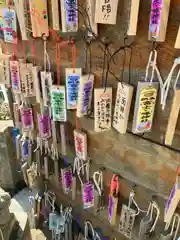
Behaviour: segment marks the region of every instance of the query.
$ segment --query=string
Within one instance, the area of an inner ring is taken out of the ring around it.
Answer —
[[[76,49],[74,41],[72,41],[72,63],[73,69],[73,73],[75,73],[76,63]]]
[[[24,61],[27,65],[26,51],[26,47],[24,41],[22,41],[22,51],[24,59]]]
[[[31,52],[33,60],[33,64],[35,67],[36,63],[36,41],[34,38],[31,42],[30,40],[31,45],[30,49],[31,47]]]
[[[56,58],[57,72],[57,84],[59,87],[60,83],[60,43],[56,43]]]

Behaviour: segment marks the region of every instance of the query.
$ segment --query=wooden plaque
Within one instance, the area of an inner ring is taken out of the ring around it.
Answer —
[[[137,31],[137,27],[138,19],[139,10],[140,0],[131,0],[130,14],[129,25],[127,33],[127,35],[131,36],[135,36]]]
[[[176,39],[175,46],[176,49],[180,49],[180,28],[179,26],[178,34]]]
[[[159,83],[139,82],[138,81],[138,85],[137,89],[135,107],[134,112],[133,125],[132,132],[135,133],[142,133],[146,132],[151,131],[152,126],[153,122],[154,113],[156,102],[158,89]]]
[[[113,126],[116,130],[122,134],[124,134],[126,133],[128,121],[131,104],[133,91],[133,87],[124,83],[118,83],[118,87],[116,96],[116,100],[114,113],[113,122]]]

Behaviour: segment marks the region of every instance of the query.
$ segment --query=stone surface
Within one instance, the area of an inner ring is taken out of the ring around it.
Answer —
[[[20,180],[20,177],[18,171],[18,164],[16,158],[15,147],[13,139],[13,128],[11,127],[6,127],[7,125],[3,123],[2,126],[0,123],[0,126],[3,128],[0,128],[0,187],[4,188],[5,190],[12,191],[15,187],[16,183]]]

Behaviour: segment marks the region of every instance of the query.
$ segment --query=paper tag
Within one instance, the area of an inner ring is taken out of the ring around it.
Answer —
[[[67,68],[66,71],[66,82],[67,100],[67,108],[70,109],[76,109],[77,106],[78,94],[80,82],[80,78],[82,73],[82,69],[80,68],[75,68],[73,73],[73,69],[69,68]]]
[[[43,98],[44,106],[48,106],[50,102],[50,89],[52,85],[53,82],[52,77],[52,73],[50,72],[46,72],[42,71],[41,74],[41,82],[42,90]]]
[[[49,230],[56,230],[58,222],[59,216],[58,215],[54,213],[50,213],[49,216]]]
[[[26,130],[33,129],[34,125],[33,123],[33,119],[32,108],[22,108],[21,111],[22,120],[22,124],[23,130]]]
[[[17,16],[20,29],[21,33],[22,40],[28,40],[30,35],[30,32],[28,30],[30,30],[31,30],[31,24],[29,20],[30,20],[30,15],[32,14],[29,14],[29,2],[28,4],[26,0],[14,0],[14,3]],[[27,31],[27,27],[28,29]]]
[[[133,130],[132,128],[133,133],[141,133],[151,131],[152,126],[153,122],[154,112],[156,103],[158,87],[159,84],[157,83],[153,83],[151,84],[147,82],[139,82],[138,85],[136,96],[136,100],[134,113],[133,126]]]
[[[72,189],[72,169],[70,168],[65,168],[67,169],[62,169],[61,172],[62,181],[63,189],[65,193],[66,194],[70,193]]]
[[[126,133],[128,121],[131,104],[133,91],[133,87],[129,85],[122,83],[118,83],[118,87],[116,95],[116,100],[114,114],[113,123],[113,127],[117,130],[122,134]]]
[[[31,16],[31,19],[32,29],[33,33],[33,37],[40,37],[44,36],[48,37],[49,35],[48,20],[47,5],[47,1],[45,0],[38,1],[36,0],[29,0],[30,8],[30,12],[34,13],[29,15]]]
[[[51,137],[51,121],[49,116],[47,115],[41,115],[43,116],[38,116],[39,129],[40,137],[43,138],[47,139]]]
[[[132,209],[127,207],[127,206],[123,204],[122,207],[119,226],[119,231],[123,233],[127,238],[131,239],[133,227],[134,226],[135,218],[136,211]]]
[[[51,88],[51,103],[52,111],[53,121],[57,121],[66,122],[67,120],[66,103],[65,91],[65,87],[63,86],[57,86],[53,85]]]
[[[91,183],[85,183],[83,186],[83,199],[84,209],[86,209],[94,206],[94,185]]]
[[[74,130],[74,136],[75,146],[76,156],[84,160],[87,160],[87,134],[84,133],[79,131],[80,130]]]
[[[116,24],[117,13],[118,7],[118,0],[98,0],[97,2],[96,0],[95,17],[95,21],[96,23],[109,24]]]
[[[94,37],[92,33],[92,32],[97,35],[98,34],[98,30],[97,23],[95,21],[95,8],[96,0],[87,0],[86,6],[87,12],[89,16],[90,26],[89,26],[91,29],[91,31],[88,31],[88,36],[93,37]],[[88,20],[87,21],[89,24]]]
[[[17,92],[19,93],[21,89],[20,76],[20,69],[19,62],[17,61],[10,61],[10,65],[11,79],[11,83],[13,91]]]
[[[0,54],[0,83],[2,84],[6,84],[10,85],[11,84],[10,77],[10,55],[2,54]]]
[[[37,103],[41,103],[42,99],[42,94],[40,90],[40,85],[41,87],[40,81],[40,77],[39,79],[40,73],[40,72],[42,68],[41,66],[34,66],[32,69],[32,74],[34,85],[34,91],[36,98]]]
[[[95,120],[94,122],[95,126],[95,130],[96,132],[100,132],[105,131],[111,128],[111,124],[112,106],[112,88],[106,88],[106,92],[104,88],[101,89],[95,89],[94,94],[94,102]]]
[[[17,43],[17,36],[16,38],[17,32],[17,24],[16,13],[13,9],[5,8],[3,10],[4,26],[3,24],[4,32],[4,41],[10,43]]]
[[[118,198],[116,198],[111,195],[109,195],[108,202],[108,219],[110,223],[110,224],[114,225],[116,221],[117,207],[118,202]]]
[[[76,32],[78,29],[78,13],[77,8],[78,10],[77,0],[71,0],[67,1],[61,0],[61,14],[62,28],[62,32]]]
[[[82,76],[80,80],[80,85],[78,97],[77,112],[77,117],[81,117],[85,115],[87,115],[88,111],[91,107],[92,94],[94,81],[94,75],[90,74],[88,75]]]

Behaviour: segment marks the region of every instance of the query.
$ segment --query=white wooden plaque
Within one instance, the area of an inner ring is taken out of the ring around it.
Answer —
[[[130,13],[129,25],[127,33],[127,35],[131,36],[135,36],[137,31],[137,26],[138,20],[139,10],[140,0],[131,0],[131,4]]]
[[[74,129],[74,138],[75,146],[76,156],[84,160],[87,160],[87,134],[81,131],[76,129],[75,131]]]
[[[24,63],[20,62],[20,76],[21,82],[20,80],[21,84],[21,95],[22,93],[24,97],[31,97],[35,96],[33,82],[32,72],[33,64],[29,63]]]
[[[20,87],[20,81],[21,83],[20,76],[20,68],[19,61],[13,60],[10,61],[10,66],[11,80],[12,90],[17,93],[20,93],[21,88]]]
[[[119,0],[98,0],[96,1],[95,16],[95,21],[96,23],[109,24],[116,24],[117,13],[118,9],[118,4]]]
[[[180,49],[180,26],[179,28],[176,40],[175,44],[175,48],[178,49]]]
[[[10,55],[2,54],[0,54],[0,83],[3,84],[11,84],[10,77]]]
[[[118,87],[116,95],[116,100],[114,112],[113,122],[113,126],[116,130],[122,134],[125,134],[127,129],[129,115],[131,104],[133,92],[133,87],[127,84],[123,83],[118,83]]]
[[[48,35],[49,37],[48,19],[47,4],[47,0],[43,0],[39,1],[35,0],[29,0],[31,16],[31,20],[33,35],[33,37],[42,37],[43,35],[47,37]]]
[[[30,32],[32,29],[30,20],[29,5],[27,1],[25,0],[14,0],[15,9],[16,11],[18,20],[21,33],[22,40],[28,40],[29,38]]]
[[[109,87],[105,89],[103,88],[94,90],[94,115],[95,119],[94,122],[95,126],[95,130],[96,132],[100,132],[108,130],[111,128],[112,102],[112,88]]]
[[[32,69],[32,73],[34,85],[34,90],[36,98],[37,103],[41,103],[42,102],[42,98],[41,94],[42,96],[40,89],[40,72],[42,68],[41,66],[34,66]]]
[[[53,83],[52,74],[53,73],[49,72],[41,71],[41,79],[42,93],[44,106],[48,106],[50,102],[50,89]]]
[[[88,36],[93,37],[93,36],[92,32],[97,35],[98,34],[98,30],[97,23],[95,21],[95,5],[97,0],[85,0],[88,2],[86,3],[87,11],[89,16],[89,20],[88,22],[88,18],[87,21],[88,25],[90,24],[90,30],[92,31],[88,31]],[[90,23],[89,22],[90,21]]]
[[[56,30],[60,30],[60,23],[59,8],[59,0],[51,0],[52,15],[52,19],[53,29]]]
[[[76,109],[77,107],[78,95],[80,83],[80,79],[82,74],[82,69],[80,68],[74,68],[76,69],[71,68],[67,68],[65,69],[66,75],[66,84],[67,102],[67,109]]]
[[[81,117],[85,115],[87,115],[88,111],[91,107],[92,94],[93,90],[94,80],[94,75],[90,74],[82,76],[81,76],[80,80],[80,84],[78,97],[77,110],[77,117]]]
[[[61,16],[62,28],[62,32],[77,32],[78,28],[78,13],[77,8],[78,10],[77,0],[69,1],[64,0],[60,0],[61,2]]]

